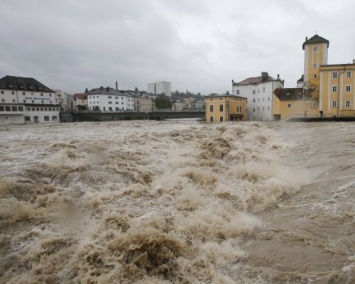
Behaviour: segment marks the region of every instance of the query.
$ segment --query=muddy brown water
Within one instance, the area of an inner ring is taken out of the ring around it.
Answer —
[[[190,120],[156,122],[148,121],[126,122],[78,123],[71,124],[0,126],[0,282],[5,283],[286,283],[355,283],[355,231],[354,220],[355,178],[355,123],[295,123],[261,122],[206,124]]]

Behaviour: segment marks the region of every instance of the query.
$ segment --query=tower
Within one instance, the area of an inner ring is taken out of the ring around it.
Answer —
[[[328,55],[329,41],[321,37],[316,34],[308,40],[307,36],[306,39],[302,46],[304,51],[304,89],[308,89],[310,95],[314,98],[319,97],[320,77],[320,73],[319,69],[321,65],[327,65]]]

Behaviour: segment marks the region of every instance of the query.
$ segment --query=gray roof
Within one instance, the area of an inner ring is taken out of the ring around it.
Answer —
[[[34,92],[32,91],[45,92],[54,92],[54,91],[38,81],[33,78],[22,77],[10,76],[8,75],[0,79],[0,89],[9,89],[14,90],[29,91]]]
[[[89,91],[89,94],[92,95],[98,94],[105,95],[115,95],[122,96],[131,97],[130,93],[126,91],[119,90],[113,89],[115,88],[105,87],[101,87],[99,88],[93,89]]]
[[[305,45],[311,44],[322,43],[327,43],[327,47],[329,48],[329,41],[325,39],[324,38],[319,36],[317,34],[315,35],[309,39],[306,38],[306,40],[303,44],[302,46],[303,50],[305,49]]]
[[[263,83],[273,81],[281,81],[278,74],[278,78],[276,79],[270,76],[269,76],[267,72],[262,72],[260,77],[251,77],[237,83],[233,81],[233,86],[244,85],[251,85]]]

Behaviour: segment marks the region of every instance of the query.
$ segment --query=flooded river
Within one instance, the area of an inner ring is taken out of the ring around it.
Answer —
[[[0,283],[286,283],[355,283],[355,123],[300,123],[258,122],[207,124],[189,120],[175,121],[136,121],[39,125],[0,126]]]

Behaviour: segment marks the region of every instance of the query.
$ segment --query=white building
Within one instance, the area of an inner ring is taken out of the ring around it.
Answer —
[[[56,98],[58,99],[58,103],[60,107],[60,109],[65,110],[67,110],[71,108],[70,103],[68,96],[68,94],[63,91],[59,90],[56,90]]]
[[[283,88],[284,82],[280,79],[278,74],[277,80],[273,78],[266,72],[262,72],[260,77],[254,77],[248,78],[238,83],[232,81],[233,93],[234,95],[241,96],[247,98],[247,114],[248,120],[274,120],[273,111],[273,93],[276,88]]]
[[[13,124],[30,123],[47,122],[45,123],[59,122],[59,104],[56,96],[56,92],[52,90],[33,78],[29,78],[10,76],[4,76],[0,81],[0,124]]]
[[[134,111],[134,99],[128,92],[124,91],[117,90],[109,87],[103,88],[105,87],[101,87],[96,89],[92,89],[89,93],[87,97],[88,103],[88,110],[93,111],[97,110],[98,111],[110,112],[125,111]]]
[[[148,93],[159,94],[164,94],[168,96],[171,96],[171,82],[161,81],[160,82],[152,83],[148,83],[147,88]]]

